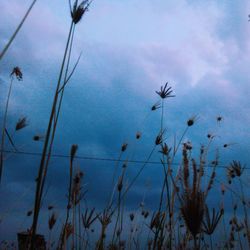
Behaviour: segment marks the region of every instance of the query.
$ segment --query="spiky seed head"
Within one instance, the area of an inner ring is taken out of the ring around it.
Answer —
[[[123,152],[126,151],[128,144],[126,143],[124,143],[121,148],[122,153]]]
[[[56,222],[57,218],[56,219],[56,215],[57,214],[53,213],[52,214],[49,218],[48,224],[49,228],[49,230],[52,230]]]
[[[16,126],[15,130],[18,131],[26,127],[27,126],[28,126],[27,120],[26,117],[22,117],[24,118],[20,118],[16,124]]]
[[[204,195],[202,192],[198,191],[196,193],[188,192],[183,195],[182,200],[181,212],[186,225],[189,230],[193,236],[194,238],[200,232],[201,228],[201,226],[204,214]]]
[[[12,71],[11,76],[15,76],[19,82],[20,81],[23,79],[23,75],[20,68],[18,67],[14,67]]]
[[[160,131],[155,140],[155,145],[159,145],[163,143],[164,139],[163,136],[165,132],[165,130],[161,130],[163,131]]]
[[[162,85],[160,91],[156,91],[157,94],[163,99],[170,97],[176,97],[173,95],[170,94],[174,91],[170,89],[172,88],[170,87],[167,88],[168,84],[168,81],[163,88],[163,86]]]
[[[91,2],[88,0],[86,0],[82,1],[77,7],[77,3],[76,1],[71,12],[72,22],[73,20],[74,24],[77,24],[82,18],[82,17],[87,10],[88,12],[88,8]]]
[[[166,156],[168,156],[171,150],[171,147],[170,149],[166,143],[165,143],[161,145],[161,150],[159,152]]]
[[[154,111],[160,108],[161,107],[160,102],[155,103],[151,108],[151,111]]]

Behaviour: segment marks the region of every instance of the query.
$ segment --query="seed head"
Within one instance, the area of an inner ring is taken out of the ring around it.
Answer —
[[[126,151],[128,144],[126,143],[124,143],[121,148],[122,153],[123,152]]]
[[[202,228],[203,232],[207,234],[208,235],[212,235],[214,232],[224,212],[224,210],[222,209],[219,211],[217,213],[213,207],[212,212],[212,217],[209,211],[207,204],[205,207],[205,214],[204,218],[202,222],[203,227]]]
[[[20,68],[18,67],[14,67],[12,71],[11,76],[15,76],[19,82],[20,81],[23,79],[23,75]]]
[[[83,215],[82,213],[82,222],[85,229],[89,229],[93,223],[94,223],[98,216],[94,214],[95,210],[95,208],[93,208],[89,213],[88,210],[89,212],[88,207]]]
[[[20,118],[16,124],[16,126],[15,130],[17,131],[22,129],[27,126],[28,126],[27,120],[26,117],[22,117],[24,118]]]
[[[164,139],[163,136],[165,132],[165,128],[164,130],[160,131],[155,140],[155,145],[159,145],[163,143]]]
[[[31,210],[27,212],[27,215],[28,217],[32,215],[33,211]]]
[[[40,135],[34,135],[33,138],[34,141],[42,141],[44,138],[44,136]]]
[[[141,137],[141,132],[138,131],[136,134],[136,139],[140,139]]]
[[[188,229],[194,237],[200,232],[202,224],[204,213],[204,196],[202,192],[198,191],[194,193],[190,192],[187,192],[183,194],[182,200],[181,213],[186,225]]]
[[[230,182],[231,180],[232,179],[236,177],[236,176],[239,177],[241,176],[245,168],[245,166],[242,166],[240,162],[239,161],[237,162],[238,161],[233,161],[229,166],[228,168],[227,166],[227,175],[229,179]]]
[[[160,108],[161,106],[159,100],[158,102],[154,104],[151,108],[152,111],[154,111]]]
[[[145,219],[148,217],[149,213],[148,211],[145,211],[144,216]]]
[[[183,147],[187,150],[190,150],[188,151],[192,150],[193,147],[190,141],[186,141],[188,142],[183,143]]]
[[[52,230],[55,224],[57,219],[55,213],[52,213],[52,214],[49,218],[48,224],[49,228],[49,230]]]
[[[223,119],[223,117],[221,116],[217,116],[216,118],[217,122],[221,122]]]
[[[82,1],[77,7],[77,1],[75,1],[73,8],[71,11],[71,16],[74,23],[75,24],[77,24],[81,19],[85,12],[88,11],[88,8],[91,3],[91,1],[87,0]]]
[[[195,116],[191,117],[191,118],[187,120],[187,126],[191,127],[191,126],[195,125],[194,124],[197,120],[198,119],[197,116]]]
[[[173,95],[170,94],[174,91],[170,89],[172,88],[170,87],[167,88],[168,84],[168,81],[163,88],[163,86],[162,85],[160,91],[156,91],[157,94],[163,99],[170,97],[176,97]]]
[[[165,143],[161,145],[161,150],[159,152],[166,156],[168,156],[171,150],[171,147],[170,149],[166,143]]]

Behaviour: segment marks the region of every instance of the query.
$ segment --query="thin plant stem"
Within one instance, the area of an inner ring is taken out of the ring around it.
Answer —
[[[248,221],[248,215],[246,207],[246,202],[245,198],[244,191],[241,178],[239,176],[239,181],[241,190],[242,200],[244,212],[245,218],[245,220],[244,220],[247,233],[247,238],[249,247],[250,249],[250,233]]]
[[[4,116],[3,123],[2,131],[1,146],[0,163],[0,183],[1,183],[3,168],[3,156],[5,140],[5,133],[7,118],[9,103],[11,93],[13,84],[14,77],[12,75],[10,85],[7,97],[7,101],[6,103]]]
[[[145,162],[143,164],[140,169],[137,173],[135,177],[132,180],[126,189],[123,193],[121,197],[121,199],[124,199],[126,195],[136,181],[144,169],[151,157],[154,151],[155,151],[156,145],[154,145],[154,146]],[[116,208],[114,210],[118,207],[116,205]],[[112,202],[111,205],[109,206],[112,206]]]
[[[115,235],[117,228],[119,220],[121,208],[121,193],[119,190],[118,199],[118,212],[115,225],[112,238],[112,244],[114,243]]]
[[[209,237],[210,241],[210,246],[211,250],[213,250],[212,236],[211,233]]]
[[[119,163],[121,159],[122,154],[123,152],[121,151],[119,155],[118,160],[115,165],[115,168],[113,173],[112,182],[111,191],[108,206],[109,208],[112,203],[113,197],[114,197],[115,189],[115,179],[118,169]]]
[[[79,201],[78,208],[78,227],[80,239],[79,241],[79,250],[81,248],[81,244],[82,240],[81,239],[82,239],[81,224],[81,201]]]
[[[0,61],[1,61],[7,51],[14,40],[19,31],[23,25],[28,16],[36,2],[37,2],[37,0],[33,0],[33,1],[28,9],[20,23],[13,34],[8,42],[5,46],[3,50],[1,51],[0,56]]]
[[[62,249],[62,248],[65,243],[64,241],[65,237],[65,233],[66,227],[68,223],[70,212],[70,207],[72,191],[72,186],[73,170],[73,165],[71,160],[70,163],[69,183],[68,196],[67,210],[66,217],[63,230],[62,235],[61,244],[60,249]]]
[[[173,155],[171,163],[172,163],[178,150],[183,139],[187,132],[189,127],[187,126],[182,135],[176,147],[175,149],[174,147]]]
[[[65,50],[61,67],[58,80],[53,103],[49,121],[44,144],[41,160],[38,175],[36,189],[35,199],[34,212],[32,228],[32,234],[31,249],[34,248],[35,238],[38,220],[40,208],[40,205],[42,194],[43,189],[41,189],[41,184],[42,184],[45,177],[46,176],[43,176],[45,168],[46,159],[46,155],[48,160],[50,157],[50,151],[47,157],[47,151],[49,144],[51,134],[51,130],[54,116],[55,114],[57,101],[58,99],[58,90],[60,86],[64,68],[66,57],[67,56],[70,39],[73,26],[73,22],[72,20],[71,24],[67,41]]]

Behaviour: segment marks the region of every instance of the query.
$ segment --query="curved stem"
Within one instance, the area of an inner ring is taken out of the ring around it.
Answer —
[[[8,111],[10,97],[12,89],[13,81],[14,80],[13,76],[12,76],[10,85],[7,98],[7,102],[6,103],[4,116],[3,123],[2,133],[1,144],[0,162],[0,183],[1,183],[3,167],[3,154],[4,150],[5,136],[5,131],[7,119],[7,115]]]
[[[0,54],[0,61],[1,61],[11,44],[14,40],[17,34],[21,28],[23,24],[27,18],[33,7],[37,0],[33,0],[32,4],[30,6],[24,16],[17,28],[4,48]]]

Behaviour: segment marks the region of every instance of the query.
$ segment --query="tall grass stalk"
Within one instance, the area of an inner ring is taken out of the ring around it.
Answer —
[[[48,164],[51,154],[51,150],[53,142],[53,137],[51,140],[51,131],[53,123],[53,120],[56,113],[56,108],[58,97],[58,91],[60,87],[64,68],[67,55],[72,31],[74,23],[73,24],[73,20],[71,23],[65,50],[64,53],[63,59],[60,70],[59,76],[55,93],[53,102],[49,121],[46,133],[43,149],[37,180],[35,199],[34,209],[34,213],[32,227],[32,238],[31,249],[35,248],[34,247],[34,242],[36,233],[39,214],[40,210],[40,206],[43,189],[43,184],[45,181],[47,171],[46,169],[46,165]],[[48,147],[50,148],[49,153],[48,151]],[[56,128],[54,125],[54,132]]]
[[[28,9],[20,23],[17,27],[15,31],[11,37],[8,42],[3,49],[0,54],[0,61],[1,61],[7,51],[14,40],[16,36],[20,30],[24,23],[31,11],[33,7],[37,1],[38,0],[33,0],[33,1]]]
[[[2,133],[1,144],[0,162],[0,184],[2,179],[3,166],[4,162],[3,157],[4,148],[5,140],[5,133],[7,118],[9,103],[11,93],[12,89],[13,82],[15,77],[11,76],[11,80],[6,103],[4,116],[3,121]]]

